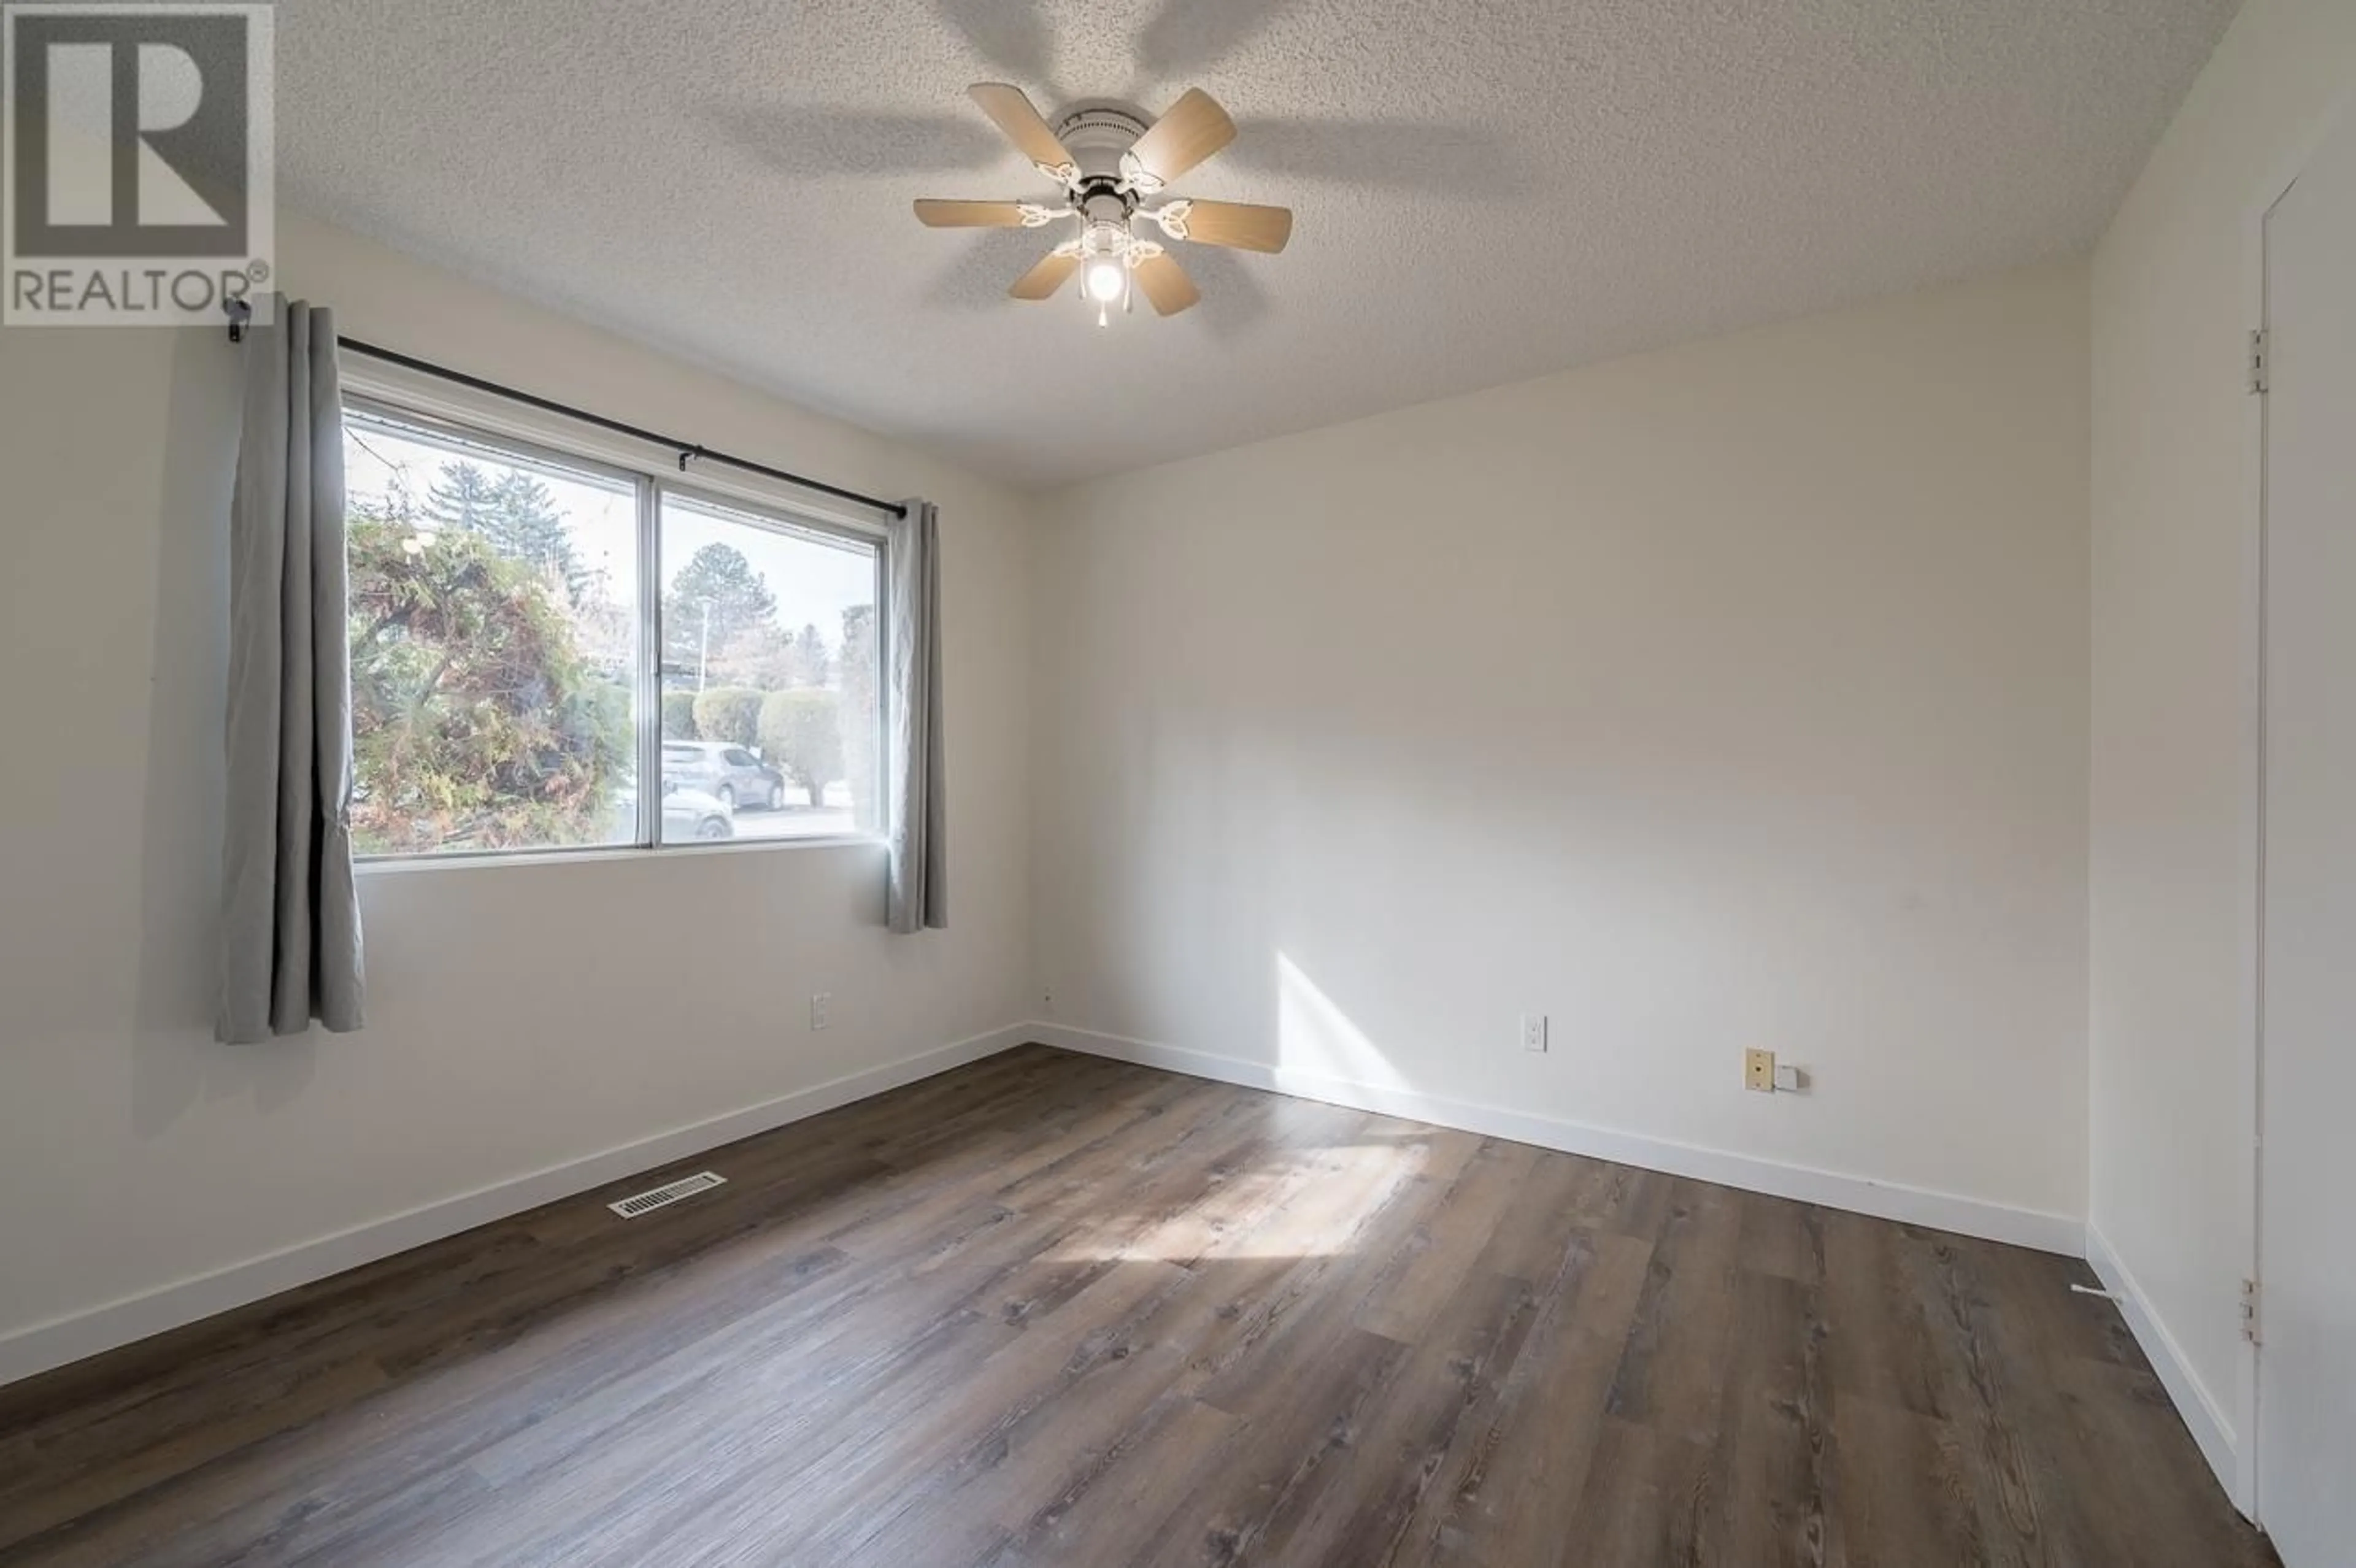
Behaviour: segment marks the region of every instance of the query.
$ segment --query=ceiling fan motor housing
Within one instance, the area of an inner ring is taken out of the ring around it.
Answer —
[[[1084,187],[1100,182],[1108,186],[1119,183],[1119,156],[1130,150],[1151,125],[1151,119],[1132,106],[1110,100],[1084,100],[1067,108],[1053,126],[1079,170]]]
[[[1146,131],[1151,121],[1130,106],[1094,99],[1067,107],[1054,127],[1080,173],[1069,199],[1086,225],[1081,248],[1083,255],[1125,255],[1130,244],[1130,219],[1138,205],[1137,196],[1121,179],[1120,158]]]
[[[1120,176],[1120,158],[1144,133],[1151,122],[1133,108],[1108,101],[1085,101],[1067,109],[1054,126],[1079,171],[1079,178],[1070,198],[1092,234],[1109,232],[1115,225],[1125,234],[1128,220],[1137,205],[1137,196],[1124,186]]]

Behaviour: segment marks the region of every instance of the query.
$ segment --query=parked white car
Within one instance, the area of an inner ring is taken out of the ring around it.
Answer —
[[[662,746],[662,763],[666,780],[704,792],[734,808],[780,810],[785,805],[787,783],[783,773],[744,747],[726,741],[665,740]]]
[[[667,783],[663,794],[661,842],[671,843],[696,840],[723,840],[734,837],[734,813],[729,804],[700,789]],[[637,829],[637,796],[635,787],[619,790],[615,798],[615,807],[625,837],[635,837]]]

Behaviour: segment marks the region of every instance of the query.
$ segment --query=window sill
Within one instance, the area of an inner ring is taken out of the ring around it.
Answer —
[[[886,841],[879,836],[852,834],[718,841],[696,841],[656,848],[643,845],[538,850],[461,852],[438,855],[392,856],[355,859],[355,871],[359,876],[401,875],[452,869],[583,864],[595,862],[685,859],[808,849],[887,848]]]

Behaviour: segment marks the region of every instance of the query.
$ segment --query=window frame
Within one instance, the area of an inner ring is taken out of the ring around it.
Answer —
[[[887,768],[892,699],[884,663],[889,643],[889,529],[883,524],[811,503],[790,487],[745,475],[679,476],[685,464],[677,450],[606,434],[591,427],[408,372],[343,356],[342,415],[413,427],[422,433],[627,485],[635,496],[637,651],[632,683],[637,708],[634,743],[637,804],[635,837],[627,842],[354,855],[362,872],[463,866],[882,845],[889,832],[890,791],[881,791],[878,829],[666,843],[662,835],[662,506],[666,495],[715,508],[786,538],[838,539],[873,553],[878,787]]]

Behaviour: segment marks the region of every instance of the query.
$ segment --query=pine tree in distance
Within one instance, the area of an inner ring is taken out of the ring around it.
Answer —
[[[773,620],[776,603],[764,578],[737,549],[716,541],[699,548],[674,577],[661,606],[666,672],[695,679],[712,656],[727,650],[741,635]]]
[[[480,467],[468,462],[443,463],[429,485],[423,506],[424,515],[444,529],[480,533],[495,504],[492,497],[493,483]]]
[[[793,643],[793,684],[820,688],[827,685],[832,669],[833,660],[823,635],[814,624],[807,624]]]
[[[588,578],[575,557],[570,533],[552,493],[543,482],[522,469],[508,469],[494,478],[475,464],[460,461],[443,464],[429,488],[423,510],[443,529],[480,535],[497,553],[523,563],[562,587],[570,600],[579,604]]]

